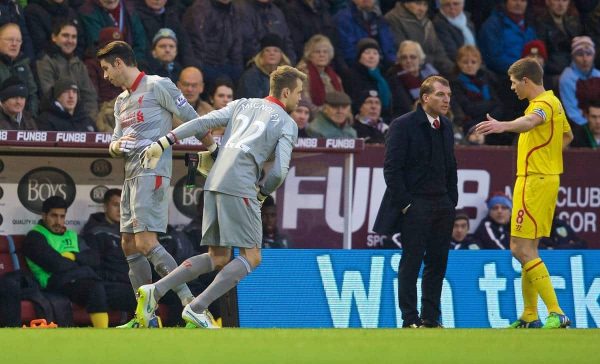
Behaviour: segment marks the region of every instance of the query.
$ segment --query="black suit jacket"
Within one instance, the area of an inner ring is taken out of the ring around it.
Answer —
[[[430,131],[431,126],[422,107],[418,105],[416,111],[408,113],[396,119],[392,122],[387,134],[384,167],[384,178],[387,186],[373,229],[376,232],[387,235],[399,232],[403,214],[401,210],[413,202],[412,192],[426,178],[432,162],[432,143]],[[457,166],[454,151],[454,139],[451,121],[441,115],[440,119],[447,175],[446,176],[448,196],[455,206],[458,200],[457,181]]]

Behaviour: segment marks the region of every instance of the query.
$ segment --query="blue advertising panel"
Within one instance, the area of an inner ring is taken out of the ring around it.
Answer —
[[[241,327],[353,328],[402,327],[402,321],[397,302],[397,272],[402,250],[264,250],[261,266],[238,285],[239,318]],[[499,328],[508,326],[521,311],[523,306],[520,287],[521,266],[507,251],[451,251],[442,294],[442,322],[446,327],[469,328]],[[600,251],[542,251],[541,256],[548,268],[562,308],[577,328],[598,327],[600,322]],[[540,298],[539,310],[542,321],[548,314]],[[418,297],[422,293],[418,283]]]

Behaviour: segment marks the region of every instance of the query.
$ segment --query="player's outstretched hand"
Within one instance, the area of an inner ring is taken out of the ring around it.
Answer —
[[[504,124],[501,122],[495,119],[488,114],[486,114],[487,120],[483,121],[476,125],[475,132],[479,134],[486,135],[496,133],[504,133]]]

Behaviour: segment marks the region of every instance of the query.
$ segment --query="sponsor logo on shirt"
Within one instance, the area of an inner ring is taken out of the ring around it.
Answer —
[[[176,104],[179,109],[187,103],[187,99],[181,94],[177,97],[176,102]]]

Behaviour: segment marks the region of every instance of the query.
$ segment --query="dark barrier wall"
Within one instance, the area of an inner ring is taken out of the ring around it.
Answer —
[[[238,299],[240,327],[316,327],[321,328],[344,327],[401,327],[402,322],[397,300],[397,270],[402,251],[380,250],[272,250],[263,250],[262,265],[238,285]],[[523,306],[520,285],[520,264],[510,256],[509,251],[451,251],[442,293],[442,323],[447,327],[470,328],[498,328],[507,326],[516,319]],[[561,306],[577,328],[599,327],[600,321],[600,263],[600,251],[545,251],[540,254],[547,265]],[[547,315],[547,311],[541,302],[538,308],[542,321]]]

